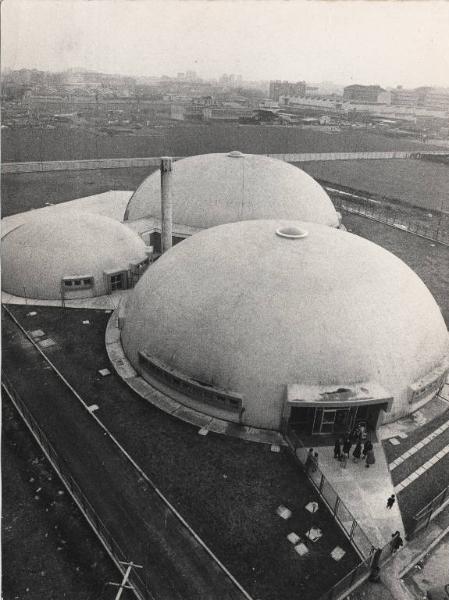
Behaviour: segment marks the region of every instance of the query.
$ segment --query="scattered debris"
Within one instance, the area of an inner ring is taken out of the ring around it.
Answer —
[[[85,325],[91,324],[90,323],[90,321],[88,320],[84,320],[81,322]]]
[[[106,368],[103,368],[98,371],[101,376],[103,377],[107,376],[111,374],[110,370]]]
[[[39,329],[38,329],[30,332],[30,334],[33,338],[37,338],[45,336],[45,332],[43,330]]]
[[[334,560],[337,561],[341,560],[341,558],[345,555],[345,551],[340,547],[338,546],[332,550],[331,555]]]
[[[288,508],[283,505],[281,505],[277,508],[276,512],[280,517],[286,520],[290,518],[292,514],[292,513]]]
[[[228,478],[227,474],[223,474],[223,478],[226,479]]]
[[[99,410],[99,406],[96,404],[92,404],[94,405],[89,406],[88,409],[91,413],[96,412],[94,411]]]
[[[63,490],[59,490],[58,493],[58,495],[62,496],[63,494],[64,496],[64,491]]]
[[[408,438],[408,434],[407,434],[403,432],[399,433],[398,432],[398,437],[402,438],[400,439],[404,439]]]
[[[272,444],[270,448],[271,452],[276,453],[280,453],[281,449],[279,445],[275,444]]]
[[[56,343],[53,339],[49,338],[48,338],[38,342],[41,347],[46,348],[56,345]]]
[[[203,428],[199,429],[198,434],[202,436],[206,436],[209,432],[209,430],[205,427],[201,427]]]
[[[302,543],[299,544],[295,546],[295,551],[301,556],[303,556],[309,552],[308,548]]]
[[[396,446],[400,444],[400,441],[398,439],[394,438],[390,438],[389,440],[390,444],[393,444],[391,445]]]
[[[314,513],[318,511],[319,506],[317,502],[313,501],[311,502],[309,502],[305,507],[305,509],[309,511],[310,513]]]
[[[315,542],[319,540],[322,536],[323,535],[321,530],[317,527],[311,527],[309,531],[305,534],[312,542]]]
[[[300,538],[296,533],[292,532],[287,535],[287,539],[293,544],[295,545],[299,542]]]
[[[36,311],[32,311],[28,313],[27,312],[27,316],[36,316],[37,314],[37,312]]]

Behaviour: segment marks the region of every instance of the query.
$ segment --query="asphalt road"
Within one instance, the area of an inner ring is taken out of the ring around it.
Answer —
[[[129,561],[144,565],[141,576],[146,585],[147,597],[162,600],[216,600],[241,600],[244,596],[187,529],[175,516],[151,486],[146,482],[69,389],[49,366],[43,357],[18,328],[10,318],[3,319],[3,368],[13,386],[35,418],[73,477],[78,483],[94,509]]]

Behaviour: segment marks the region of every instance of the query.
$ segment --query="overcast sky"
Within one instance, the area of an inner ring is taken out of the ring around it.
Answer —
[[[358,2],[351,0],[345,2],[291,1],[270,0],[254,2],[250,0],[220,1],[166,0],[162,2],[155,0],[4,0],[2,4],[2,68],[33,68],[56,71],[74,67],[133,75],[176,75],[178,71],[194,70],[202,77],[217,77],[224,73],[240,74],[246,79],[285,79],[317,82],[326,80],[346,84],[355,83],[414,86],[429,84],[449,87],[449,2]]]

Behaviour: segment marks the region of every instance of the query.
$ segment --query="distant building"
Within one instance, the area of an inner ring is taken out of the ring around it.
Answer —
[[[279,101],[280,96],[306,96],[306,82],[302,81],[294,83],[287,81],[275,80],[271,80],[269,87],[269,96],[271,100]]]
[[[351,85],[344,88],[343,100],[357,103],[378,104],[390,104],[391,100],[391,94],[378,85],[369,85],[367,86],[354,84],[356,85]]]
[[[419,95],[418,90],[414,89],[405,89],[401,87],[403,86],[399,86],[391,91],[391,104],[399,106],[418,106]]]
[[[443,110],[449,111],[449,89],[445,88],[427,88],[427,93],[424,94],[423,101],[423,106],[430,109]]]

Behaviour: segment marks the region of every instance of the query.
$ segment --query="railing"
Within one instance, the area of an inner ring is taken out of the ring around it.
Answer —
[[[37,421],[14,388],[5,372],[2,373],[2,388],[16,408],[20,415],[64,485],[78,506],[91,527],[123,576],[126,572],[123,563],[128,563],[130,559],[123,551],[95,510],[71,474],[65,462],[58,454],[39,425]],[[147,578],[135,570],[131,570],[128,580],[133,589],[134,593],[139,600],[155,599],[149,588]]]
[[[375,551],[375,548],[347,507],[317,465],[313,465],[309,468],[306,463],[307,457],[307,450],[304,446],[294,430],[290,428],[286,434],[286,438],[296,460],[305,470],[309,478],[324,501],[332,514],[349,540],[363,560],[369,559]]]
[[[411,532],[409,532],[407,538],[410,539],[414,537],[419,531],[428,527],[431,521],[440,511],[444,506],[449,505],[449,486],[444,489],[416,514],[413,518],[413,528]]]
[[[355,197],[348,199],[341,196],[347,196],[349,194],[332,189],[331,193],[333,202],[337,210],[359,215],[396,228],[406,232],[444,245],[449,246],[449,216],[445,213],[441,212],[435,220],[435,224],[428,224],[422,223],[414,219],[408,219],[397,213],[381,205],[378,205],[369,200],[362,197]]]

